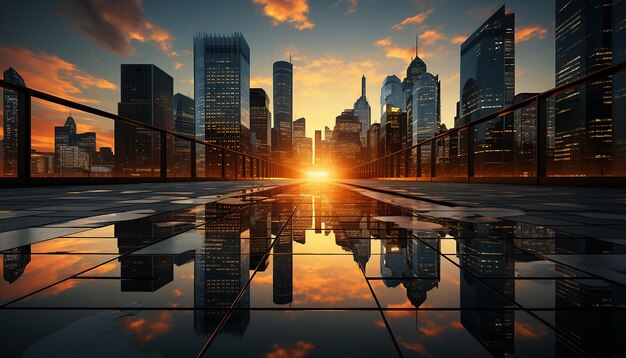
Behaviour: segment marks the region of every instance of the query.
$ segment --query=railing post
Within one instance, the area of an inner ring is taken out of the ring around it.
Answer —
[[[242,175],[243,179],[246,179],[247,177],[247,170],[246,159],[246,155],[242,155]]]
[[[29,185],[31,180],[31,96],[30,91],[20,91],[18,94],[18,128],[17,169],[17,179],[24,185]],[[0,170],[4,170],[1,167]]]
[[[168,151],[167,144],[167,133],[165,132],[160,132],[160,150],[161,148],[160,157],[160,177],[163,182],[167,179],[167,149]]]
[[[537,185],[541,184],[541,179],[546,177],[547,173],[547,168],[546,164],[547,158],[547,116],[545,103],[546,99],[542,99],[539,95],[536,98],[536,151],[536,181]]]
[[[468,133],[467,138],[468,136],[467,153],[467,182],[471,182],[474,175],[474,141],[475,135],[474,130],[474,126],[470,125],[468,128]]]
[[[416,155],[416,180],[421,177],[421,145],[419,145],[417,146]]]
[[[221,149],[221,177],[222,179],[226,179],[226,160],[225,155],[226,153],[224,149]]]
[[[196,143],[190,141],[191,148],[190,149],[190,174],[192,179],[196,179],[197,175],[196,164],[197,157],[196,148]]]
[[[432,182],[432,178],[436,177],[436,163],[437,155],[436,151],[437,147],[437,141],[433,138],[430,143],[431,145],[431,164],[430,162],[431,168],[431,180]]]

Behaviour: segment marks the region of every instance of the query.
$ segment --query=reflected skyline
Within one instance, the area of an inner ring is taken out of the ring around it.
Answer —
[[[137,312],[122,318],[119,328],[130,334],[139,352],[172,339],[177,332],[193,330],[193,347],[217,332],[212,352],[225,352],[222,343],[233,338],[250,341],[264,309],[277,306],[280,312],[292,312],[297,320],[299,310],[314,312],[318,308],[340,312],[350,307],[385,316],[401,352],[410,355],[412,345],[405,332],[416,331],[426,349],[441,350],[434,337],[451,335],[461,329],[473,340],[459,340],[492,357],[525,352],[530,341],[522,336],[534,332],[543,351],[552,355],[600,352],[606,354],[620,350],[612,334],[623,331],[617,319],[610,314],[626,305],[626,291],[622,286],[548,259],[545,255],[575,255],[581,252],[626,252],[621,245],[564,234],[546,227],[475,215],[471,221],[437,217],[380,201],[333,184],[332,191],[322,185],[303,184],[294,188],[255,193],[250,201],[234,198],[113,224],[109,238],[87,239],[113,242],[113,261],[54,285],[8,306],[68,307],[73,304],[109,307],[107,300],[123,307],[134,302]],[[68,248],[67,239],[60,238],[3,251],[3,291],[35,279],[29,269],[54,257],[56,239],[60,248]],[[456,320],[449,321],[454,330],[439,328],[446,311],[458,313]],[[609,310],[592,317],[585,314],[587,308]],[[150,331],[148,317],[162,329],[158,334]],[[369,325],[374,329],[380,320],[371,318]],[[547,309],[556,314],[550,317],[541,313]],[[193,313],[189,320],[179,311]],[[49,261],[49,271],[58,265]],[[158,311],[142,311],[144,306]],[[80,250],[69,255],[82,256]],[[139,331],[139,321],[146,322]]]

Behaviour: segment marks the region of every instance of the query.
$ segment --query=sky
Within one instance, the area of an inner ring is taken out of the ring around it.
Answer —
[[[506,3],[488,0],[225,0],[184,1],[140,0],[32,0],[28,1],[5,1],[1,6],[4,15],[0,27],[0,68],[14,67],[24,78],[29,87],[115,113],[119,99],[120,65],[124,63],[153,63],[174,77],[174,91],[193,96],[193,35],[199,32],[218,33],[242,32],[251,48],[251,87],[263,87],[272,96],[272,62],[289,59],[291,54],[294,67],[294,120],[304,116],[307,120],[307,136],[314,137],[314,130],[334,126],[335,118],[344,109],[351,108],[360,94],[360,79],[363,74],[367,77],[367,97],[372,109],[372,122],[380,122],[380,88],[385,76],[392,74],[404,79],[407,66],[415,52],[415,36],[419,36],[419,55],[426,63],[429,71],[441,79],[442,121],[451,129],[459,94],[459,68],[460,44],[498,8],[504,4],[516,17],[516,92],[540,92],[554,87],[554,2],[542,0],[513,0]],[[33,111],[33,148],[48,152],[53,146],[53,127],[64,123],[69,110],[35,101]],[[80,131],[97,131],[98,146],[113,146],[113,127],[112,122],[75,111],[73,115]]]

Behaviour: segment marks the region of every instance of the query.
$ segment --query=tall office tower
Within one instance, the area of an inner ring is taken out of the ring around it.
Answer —
[[[626,176],[626,71],[613,76],[613,100],[612,104],[613,132],[613,147],[612,156],[613,164],[612,175],[619,176]],[[613,64],[617,64],[626,61],[626,0],[614,0],[612,12],[613,14],[612,46],[613,54]]]
[[[302,117],[293,122],[293,137],[296,138],[301,138],[306,136],[306,118]]]
[[[272,149],[280,158],[287,158],[291,156],[292,150],[292,136],[293,104],[293,66],[290,62],[282,61],[278,61],[273,64],[273,97],[274,127],[276,135],[275,145]]]
[[[250,88],[250,114],[251,136],[251,152],[262,157],[268,158],[271,153],[271,113],[269,109],[270,99],[266,92],[261,88]]]
[[[370,160],[374,160],[379,158],[379,139],[381,126],[380,123],[373,123],[368,131],[367,148],[368,155]]]
[[[515,47],[514,36],[515,18],[513,13],[505,11],[505,6],[502,6],[461,45],[460,94],[460,121],[454,125],[460,125],[468,123],[494,112],[513,103],[515,88]]]
[[[390,105],[394,107],[399,108],[403,111],[406,109],[405,105],[401,82],[397,76],[393,75],[389,75],[383,82],[381,89],[380,103],[381,119],[386,110],[386,106]]]
[[[331,153],[332,157],[332,161],[335,166],[350,165],[355,165],[362,161],[362,154],[363,150],[360,137],[361,129],[361,123],[359,117],[357,117],[352,109],[347,109],[337,116],[333,132]]]
[[[367,131],[369,130],[371,122],[371,108],[367,100],[366,95],[366,78],[363,74],[361,81],[361,97],[358,98],[354,105],[354,113],[358,116],[360,120],[362,125],[361,138],[361,144],[365,147],[367,143]]]
[[[385,112],[383,113],[380,136],[379,147],[379,156],[387,155],[399,151],[403,148],[404,144],[403,138],[406,136],[407,124],[406,125],[407,117],[406,112],[404,112],[399,108],[387,105]]]
[[[554,170],[551,174],[570,176],[575,175],[601,176],[611,172],[612,112],[611,106],[612,96],[611,78],[606,78],[585,86],[581,86],[556,97]],[[567,83],[611,65],[612,61],[612,37],[611,0],[556,0],[556,57],[555,80],[557,86]]]
[[[411,116],[406,120],[410,121],[408,124],[410,134],[413,145],[432,137],[436,134],[441,121],[440,108],[441,108],[440,99],[440,82],[438,76],[434,76],[429,73],[423,73],[418,75],[413,86],[411,98]]]
[[[193,138],[195,135],[195,103],[193,99],[180,93],[176,93],[173,98],[173,128],[175,133]],[[174,138],[173,143],[173,163],[169,164],[170,175],[183,177],[191,175],[191,146],[196,144],[180,138]]]
[[[19,102],[18,93],[4,88],[3,93],[3,158],[4,166],[0,170],[4,169],[4,173],[0,173],[0,176],[10,177],[17,176],[18,156],[18,138]],[[4,71],[3,78],[6,81],[21,86],[25,86],[24,80],[14,68],[10,67]]]
[[[407,135],[404,139],[405,146],[409,147],[413,144],[414,136],[416,136],[416,127],[414,130],[414,122],[416,122],[413,110],[414,105],[417,101],[413,100],[414,87],[417,82],[419,77],[427,72],[427,67],[424,61],[419,56],[417,38],[416,36],[415,57],[411,62],[406,71],[406,76],[402,82],[402,88],[405,108],[407,115]]]
[[[235,150],[246,152],[250,149],[250,49],[243,35],[239,31],[230,35],[212,34],[197,34],[194,38],[194,85],[196,116],[196,138],[200,140]],[[209,158],[217,158],[207,154],[207,165],[211,164]]]
[[[63,175],[82,175],[84,171],[89,171],[96,152],[96,132],[77,133],[77,126],[71,114],[66,119],[64,126],[54,126],[55,142],[55,147],[54,164],[55,170]]]
[[[118,107],[118,115],[166,130],[172,130],[172,116],[173,78],[156,66],[151,64],[121,64],[121,97]],[[115,121],[115,147],[116,169],[119,176],[158,176],[160,172],[160,135],[156,132]]]
[[[301,118],[293,122],[293,157],[299,165],[312,165],[312,154],[313,147],[312,138],[306,137],[306,122],[305,118]]]
[[[315,130],[314,143],[314,164],[316,165],[320,164],[321,155],[322,151],[322,131],[320,130]]]

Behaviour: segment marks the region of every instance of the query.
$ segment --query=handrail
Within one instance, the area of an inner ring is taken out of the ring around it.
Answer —
[[[380,160],[389,158],[407,151],[414,149],[442,138],[494,119],[504,116],[524,107],[539,100],[545,99],[592,82],[596,80],[608,77],[621,72],[626,71],[626,61],[609,66],[580,78],[575,80],[548,90],[528,98],[510,106],[489,114],[469,123],[451,129],[445,132],[436,135],[411,146],[367,162],[353,167],[347,170],[348,172],[376,162]]]
[[[231,154],[244,156],[267,163],[285,167],[285,168],[296,171],[296,169],[288,167],[270,160],[234,150],[221,146],[184,135],[135,120],[124,117],[99,109],[43,92],[26,86],[22,86],[0,79],[0,87],[15,91],[29,94],[32,97],[74,109],[94,115],[102,117],[151,130],[195,143],[210,147],[218,150],[222,150]]]

